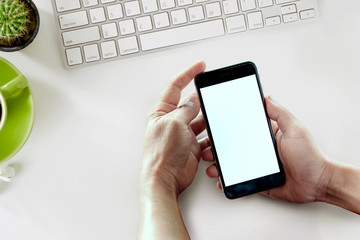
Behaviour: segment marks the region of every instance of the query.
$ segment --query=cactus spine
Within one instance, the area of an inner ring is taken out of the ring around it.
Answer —
[[[32,10],[28,7],[27,3],[19,0],[0,0],[0,41],[6,42],[10,45],[20,38],[24,37],[25,35],[29,33],[29,27],[31,24],[30,11]]]

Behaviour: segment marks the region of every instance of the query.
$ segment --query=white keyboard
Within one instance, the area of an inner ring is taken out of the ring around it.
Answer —
[[[230,34],[239,33],[282,25],[306,22],[318,16],[318,9],[317,0],[52,0],[54,12],[61,41],[61,49],[66,68],[71,68],[105,62],[143,54],[167,47],[189,42]]]

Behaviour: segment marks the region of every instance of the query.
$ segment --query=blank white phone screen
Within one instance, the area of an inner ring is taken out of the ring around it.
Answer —
[[[276,173],[280,172],[278,163],[262,102],[255,74],[238,79],[229,81],[206,87],[200,89],[203,101],[218,158],[219,163],[223,176],[225,186],[229,186],[239,183]]]

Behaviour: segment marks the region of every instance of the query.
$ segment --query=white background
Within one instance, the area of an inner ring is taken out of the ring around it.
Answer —
[[[278,163],[269,129],[255,74],[246,77],[209,86],[200,89],[217,154],[219,163],[223,176],[225,186],[228,186],[254,179],[279,172]]]
[[[38,36],[30,46],[20,52],[0,54],[18,67],[29,79],[36,106],[36,118],[32,134],[23,149],[9,162],[17,168],[18,174],[13,183],[0,185],[0,238],[8,240],[39,239],[98,240],[135,239],[137,234],[137,182],[141,161],[146,113],[156,100],[163,88],[173,75],[197,60],[204,59],[208,65],[208,70],[250,60],[256,63],[265,92],[285,106],[310,129],[316,140],[326,153],[335,160],[360,166],[359,152],[360,140],[360,4],[359,0],[337,1],[319,1],[320,17],[316,22],[213,39],[139,57],[71,71],[63,69],[50,1],[34,0],[40,11],[41,19],[41,28]],[[255,195],[231,201],[215,188],[216,180],[209,180],[204,173],[208,163],[201,162],[199,171],[192,186],[182,194],[179,201],[185,222],[193,239],[356,239],[360,234],[360,219],[357,215],[323,203],[293,204]],[[195,91],[192,85],[185,93]]]

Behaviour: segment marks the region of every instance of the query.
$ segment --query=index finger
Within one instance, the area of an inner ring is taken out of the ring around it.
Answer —
[[[157,105],[154,111],[159,111],[164,113],[168,113],[177,108],[177,106],[179,103],[181,95],[181,91],[193,80],[195,76],[205,70],[205,62],[201,61],[196,63],[175,77],[173,81],[172,81],[161,95]]]

